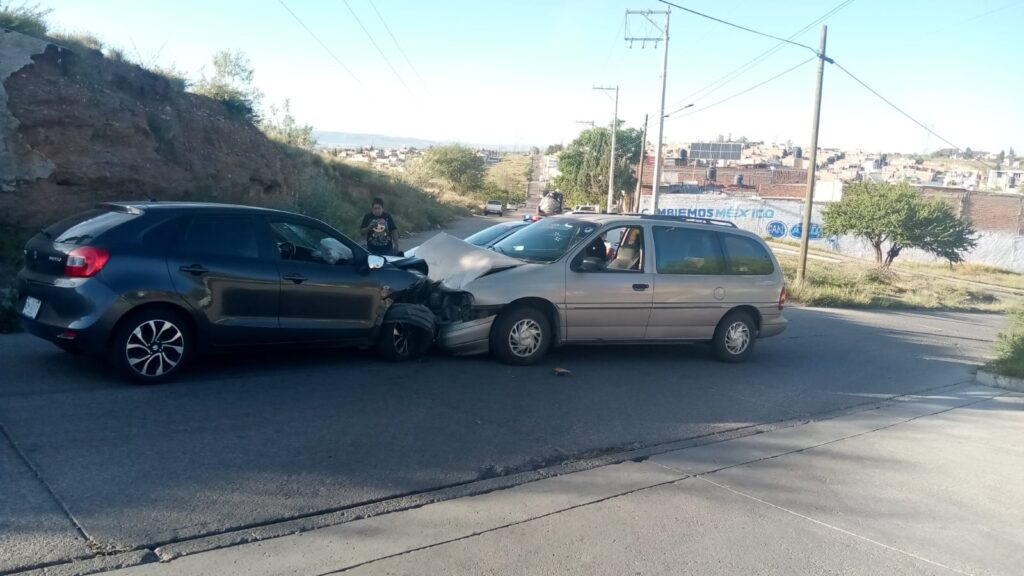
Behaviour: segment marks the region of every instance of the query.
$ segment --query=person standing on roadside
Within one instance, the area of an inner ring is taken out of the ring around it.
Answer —
[[[391,215],[384,211],[384,201],[380,198],[373,198],[371,213],[364,215],[360,229],[360,233],[366,236],[366,245],[369,252],[374,255],[387,256],[397,255],[399,249],[398,240],[396,232],[397,228]]]

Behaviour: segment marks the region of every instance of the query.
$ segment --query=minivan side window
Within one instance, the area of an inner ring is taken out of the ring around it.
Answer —
[[[654,226],[653,231],[656,259],[656,269],[659,274],[677,274],[710,275],[722,274],[725,267],[715,232],[683,227]]]
[[[259,252],[254,222],[251,217],[227,215],[199,215],[192,218],[186,229],[182,245],[184,254],[207,255],[258,259]]]
[[[643,272],[644,248],[643,228],[638,226],[624,226],[613,228],[598,235],[573,259],[572,270],[579,272],[585,258],[597,259],[600,263],[598,271]]]
[[[763,246],[753,239],[733,234],[721,234],[723,248],[726,255],[726,273],[733,275],[771,275],[774,271],[774,265],[771,258]]]

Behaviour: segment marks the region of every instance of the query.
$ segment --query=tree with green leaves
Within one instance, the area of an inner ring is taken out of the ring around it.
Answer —
[[[956,215],[950,205],[938,199],[924,199],[906,183],[892,184],[868,182],[860,182],[847,185],[842,200],[826,207],[823,213],[825,234],[851,234],[866,240],[874,250],[877,264],[886,269],[907,248],[917,248],[954,263],[963,261],[963,254],[976,246],[975,231],[969,223]]]
[[[562,144],[552,144],[547,147],[544,153],[546,155],[552,155],[561,152],[564,148]]]
[[[260,128],[269,138],[297,148],[311,151],[315,149],[317,142],[313,134],[313,126],[306,124],[300,124],[291,113],[290,106],[290,100],[286,99],[281,110],[271,104],[269,118],[265,118],[260,121]]]
[[[253,85],[254,72],[247,56],[241,51],[234,52],[220,51],[213,56],[213,75],[209,78],[204,75],[192,88],[192,92],[221,101],[228,110],[241,116],[253,123],[258,123],[260,119],[259,109],[263,94]]]
[[[607,197],[609,172],[611,131],[605,128],[592,128],[582,132],[559,156],[559,169],[561,173],[553,183],[565,194],[567,205],[584,204],[593,204],[604,205]],[[614,189],[617,196],[620,190],[632,191],[637,186],[633,167],[639,160],[641,149],[641,132],[635,128],[620,129],[616,132],[616,149],[614,179]]]
[[[430,177],[442,180],[454,191],[461,194],[466,194],[478,189],[483,185],[485,170],[485,161],[470,148],[457,144],[429,148],[422,156],[422,167]]]

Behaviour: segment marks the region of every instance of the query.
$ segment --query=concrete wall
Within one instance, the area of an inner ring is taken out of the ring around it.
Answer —
[[[727,196],[673,194],[659,196],[659,213],[729,220],[741,228],[766,237],[793,240],[799,239],[804,202],[794,200],[762,200],[740,199]],[[1005,229],[1011,221],[1016,223],[1021,198],[980,198],[976,196],[968,200],[973,215],[982,222],[990,221],[1002,229],[979,230],[977,247],[966,255],[967,262],[994,266],[1024,274],[1024,236]],[[858,238],[850,236],[829,239],[821,236],[821,205],[815,204],[812,213],[812,234],[811,245],[819,248],[836,250],[842,253],[867,259],[874,259],[874,253],[870,245]],[[907,250],[900,255],[899,259],[929,262],[943,262],[929,254],[916,250]],[[651,196],[642,196],[640,211],[650,213]]]

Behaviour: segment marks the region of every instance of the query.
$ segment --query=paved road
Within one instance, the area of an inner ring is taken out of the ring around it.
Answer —
[[[761,342],[751,363],[727,366],[712,360],[705,346],[562,349],[538,367],[512,368],[486,359],[433,356],[418,364],[387,364],[362,351],[311,351],[299,354],[242,355],[207,360],[174,383],[144,388],[115,381],[87,358],[69,356],[27,335],[0,336],[0,573],[107,552],[156,547],[331,512],[339,514],[364,503],[380,513],[443,487],[459,486],[568,461],[585,461],[625,450],[650,447],[782,421],[810,420],[839,409],[970,380],[972,367],[987,354],[1003,319],[992,315],[887,313],[793,309],[791,329],[781,337]],[[570,378],[552,375],[554,366],[572,369]]]

